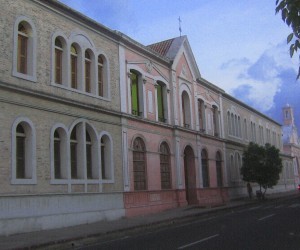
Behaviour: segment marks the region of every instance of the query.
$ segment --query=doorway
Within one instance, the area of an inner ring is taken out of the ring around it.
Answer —
[[[185,181],[186,199],[189,205],[190,204],[197,204],[197,199],[196,180],[195,162],[195,158],[193,150],[190,146],[187,146],[184,151],[184,165]]]

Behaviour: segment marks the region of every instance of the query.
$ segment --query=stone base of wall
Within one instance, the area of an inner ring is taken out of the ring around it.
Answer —
[[[211,207],[220,206],[226,204],[229,200],[228,193],[228,189],[226,188],[206,188],[204,189],[198,189],[197,192],[198,205],[201,206],[207,207]]]
[[[123,202],[123,193],[116,193],[114,194],[74,194],[52,195],[34,195],[10,196],[0,197],[0,235],[7,235],[42,230],[58,228],[71,226],[90,223],[103,220],[114,220],[125,216],[125,212]]]
[[[168,209],[175,208],[180,206],[184,206],[187,204],[185,199],[185,195],[184,191],[178,190],[174,190],[162,191],[159,190],[155,191],[125,192],[124,195],[124,204],[126,212],[126,216],[129,217],[148,214],[153,213],[157,213]]]
[[[266,195],[278,193],[281,193],[296,190],[297,186],[292,180],[290,183],[279,183],[275,186],[272,188],[268,188],[266,192]],[[241,185],[239,186],[228,188],[228,191],[229,199],[233,200],[236,199],[247,198],[248,196],[247,189],[245,185]],[[256,191],[259,190],[259,186],[254,184],[252,184],[253,196],[255,199]]]
[[[151,191],[129,192],[124,192],[124,204],[126,212],[126,216],[129,217],[148,214],[153,213],[157,213],[165,210],[188,205],[186,198],[186,194],[185,190],[177,190],[161,191]],[[227,188],[210,188],[206,189],[197,189],[197,203],[196,205],[208,207],[224,205],[229,199],[228,197]]]

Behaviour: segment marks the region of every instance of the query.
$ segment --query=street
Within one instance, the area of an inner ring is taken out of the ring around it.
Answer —
[[[285,200],[259,202],[250,206],[221,211],[204,215],[179,223],[171,224],[157,228],[144,229],[126,234],[118,235],[114,238],[108,239],[101,239],[90,242],[86,245],[81,244],[77,245],[76,249],[215,249],[265,249],[283,249],[296,250],[300,249],[300,199],[298,197]]]

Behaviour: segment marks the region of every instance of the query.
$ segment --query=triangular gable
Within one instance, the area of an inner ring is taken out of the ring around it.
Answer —
[[[183,54],[184,54],[188,65],[186,65],[190,68],[193,79],[194,80],[196,81],[197,79],[201,78],[201,75],[194,56],[190,46],[188,40],[186,36],[184,36],[184,39],[180,47],[177,52],[176,56],[174,58],[172,67],[174,70],[177,66],[178,62],[179,62],[182,55]]]
[[[194,80],[201,78],[201,75],[199,70],[194,56],[187,38],[187,36],[182,36],[170,39],[153,44],[146,46],[162,56],[166,57],[172,61],[172,68],[175,69],[180,59],[182,54],[184,53],[187,61],[188,66],[191,70],[192,75]]]

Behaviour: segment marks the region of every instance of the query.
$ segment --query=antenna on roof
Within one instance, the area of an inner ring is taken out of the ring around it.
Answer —
[[[179,22],[179,26],[180,36],[181,38],[181,33],[182,31],[181,26],[181,22],[182,22],[180,18],[180,16],[179,16],[178,20]]]

